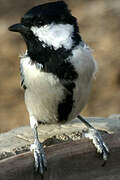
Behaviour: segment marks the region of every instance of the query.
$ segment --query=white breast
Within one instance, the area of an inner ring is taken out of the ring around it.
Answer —
[[[64,95],[64,88],[61,84],[58,78],[51,73],[47,73],[42,71],[42,65],[39,65],[39,68],[34,64],[31,61],[29,57],[26,56],[21,58],[21,62],[23,70],[25,84],[27,88],[25,92],[25,102],[30,116],[33,116],[39,121],[50,123],[54,123],[59,120],[57,119],[58,115],[58,104],[65,98]],[[88,96],[89,95],[92,78],[94,74],[96,71],[96,64],[91,54],[91,50],[86,47],[82,47],[83,46],[79,45],[72,51],[73,55],[69,60],[73,65],[79,76],[78,77],[75,81],[75,87],[73,90],[73,95],[74,105],[72,111],[69,116],[68,120],[71,120],[77,116],[81,111],[87,102]]]
[[[25,83],[27,88],[25,92],[25,102],[30,116],[34,116],[37,120],[39,120],[43,122],[51,123],[55,123],[58,119],[57,120],[58,112],[58,104],[64,97],[63,88],[59,81],[59,79],[50,73],[48,73],[42,72],[42,67],[41,65],[41,70],[37,68],[35,64],[31,64],[31,61],[29,57],[26,57],[21,59],[21,62],[23,69]]]
[[[96,62],[93,57],[90,48],[88,48],[84,43],[84,47],[82,44],[82,46],[80,45],[78,46],[72,51],[73,55],[70,60],[70,61],[73,65],[79,76],[75,82],[76,87],[74,88],[73,93],[74,105],[71,113],[69,117],[69,120],[73,119],[79,114],[86,104],[88,100],[88,96],[90,92],[92,80],[95,75],[97,70],[97,66]]]

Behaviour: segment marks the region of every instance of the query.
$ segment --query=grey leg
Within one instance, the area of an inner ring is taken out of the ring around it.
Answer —
[[[39,140],[38,136],[37,127],[37,122],[33,116],[31,117],[30,118],[31,126],[33,130],[34,138],[34,144],[31,145],[31,150],[35,151],[34,152],[35,166],[35,171],[41,173],[39,174],[43,175],[44,171],[47,170],[47,162],[43,147]]]
[[[86,138],[88,138],[92,140],[94,145],[95,145],[96,148],[98,153],[100,153],[102,156],[104,161],[106,161],[108,157],[109,154],[109,150],[107,146],[103,140],[103,139],[99,131],[97,130],[86,121],[88,120],[85,120],[82,116],[78,115],[78,118],[87,126],[88,130],[89,131],[84,133],[86,134],[84,134]]]

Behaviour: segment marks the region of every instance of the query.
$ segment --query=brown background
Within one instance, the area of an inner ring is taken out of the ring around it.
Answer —
[[[82,114],[86,116],[108,116],[114,113],[120,113],[120,50],[120,0],[66,0],[72,10],[73,15],[77,17],[80,28],[80,31],[83,38],[93,50],[93,54],[99,65],[99,71],[96,79],[93,83],[93,88],[89,100],[88,104],[84,110]],[[40,4],[44,2],[49,2],[46,0],[31,0],[27,1],[23,0],[19,1],[13,0],[0,0],[0,66],[0,132],[4,132],[9,130],[13,128],[29,124],[28,116],[24,102],[24,97],[23,92],[20,88],[19,78],[19,55],[23,53],[25,49],[25,45],[22,39],[19,34],[15,33],[8,32],[7,28],[12,24],[19,22],[20,17],[24,14],[27,10],[35,5]]]

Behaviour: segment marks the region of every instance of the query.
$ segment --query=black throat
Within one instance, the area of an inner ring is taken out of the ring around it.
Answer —
[[[25,41],[26,41],[27,48],[28,52],[28,56],[30,57],[32,61],[37,62],[43,65],[44,67],[44,64],[48,62],[50,58],[57,55],[59,56],[63,59],[65,59],[70,56],[71,53],[73,48],[78,45],[79,45],[80,41],[82,41],[81,37],[78,32],[74,32],[72,37],[73,43],[72,47],[70,48],[72,49],[67,49],[63,47],[63,46],[59,48],[56,51],[52,45],[50,46],[49,46],[43,42],[41,41],[39,41],[38,37],[35,36],[32,31],[25,36],[23,36]]]
[[[71,49],[67,50],[63,47],[60,48],[56,50],[51,46],[52,47],[47,46],[43,47],[43,42],[40,42],[37,37],[34,36],[34,38],[31,37],[29,42],[28,51],[28,57],[29,55],[33,63],[38,63],[43,65],[43,71],[49,73],[51,73],[56,76],[60,81],[64,88],[64,99],[61,99],[58,106],[58,122],[67,121],[68,117],[71,112],[74,105],[73,92],[73,91],[75,87],[75,80],[77,79],[78,75],[74,67],[69,60],[72,58],[72,51],[74,47],[80,43],[81,39],[80,35],[78,38],[77,37],[79,35],[77,35],[73,37],[75,42],[74,44]],[[77,38],[77,40],[75,41],[76,37]]]

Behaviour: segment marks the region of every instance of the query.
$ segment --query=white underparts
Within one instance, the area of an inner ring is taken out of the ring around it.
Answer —
[[[21,66],[23,73],[24,78],[24,82],[27,88],[26,87],[25,94],[25,103],[30,116],[30,122],[32,129],[36,124],[37,126],[36,121],[46,123],[56,123],[58,120],[58,105],[64,98],[64,88],[57,77],[51,73],[44,72],[42,69],[42,65],[41,64],[39,68],[36,63],[32,63],[32,60],[27,56],[21,58]]]
[[[28,57],[26,53],[21,59],[21,66],[24,78],[24,82],[27,88],[26,87],[25,94],[25,103],[30,116],[30,121],[31,127],[37,126],[37,122],[35,121],[46,123],[54,123],[58,122],[58,106],[65,98],[65,89],[61,83],[58,77],[52,74],[53,73],[44,72],[42,66],[35,63],[32,63],[32,61],[29,56]],[[75,87],[73,90],[73,95],[74,105],[70,114],[69,113],[68,121],[69,121],[75,118],[81,111],[87,102],[93,76],[93,75],[96,71],[96,65],[91,53],[90,49],[82,45],[83,46],[79,45],[72,50],[72,56],[70,56],[69,60],[72,65],[73,65],[75,70],[78,74],[78,78],[74,81],[75,83]]]
[[[62,46],[67,49],[71,49],[71,48],[73,44],[72,36],[73,36],[74,29],[73,25],[67,24],[57,24],[51,23],[53,24],[46,25],[41,27],[33,26],[31,28],[32,31],[37,38],[38,36],[38,38],[42,43],[43,41],[43,47],[49,46],[53,46],[56,51],[57,49],[62,47]]]

